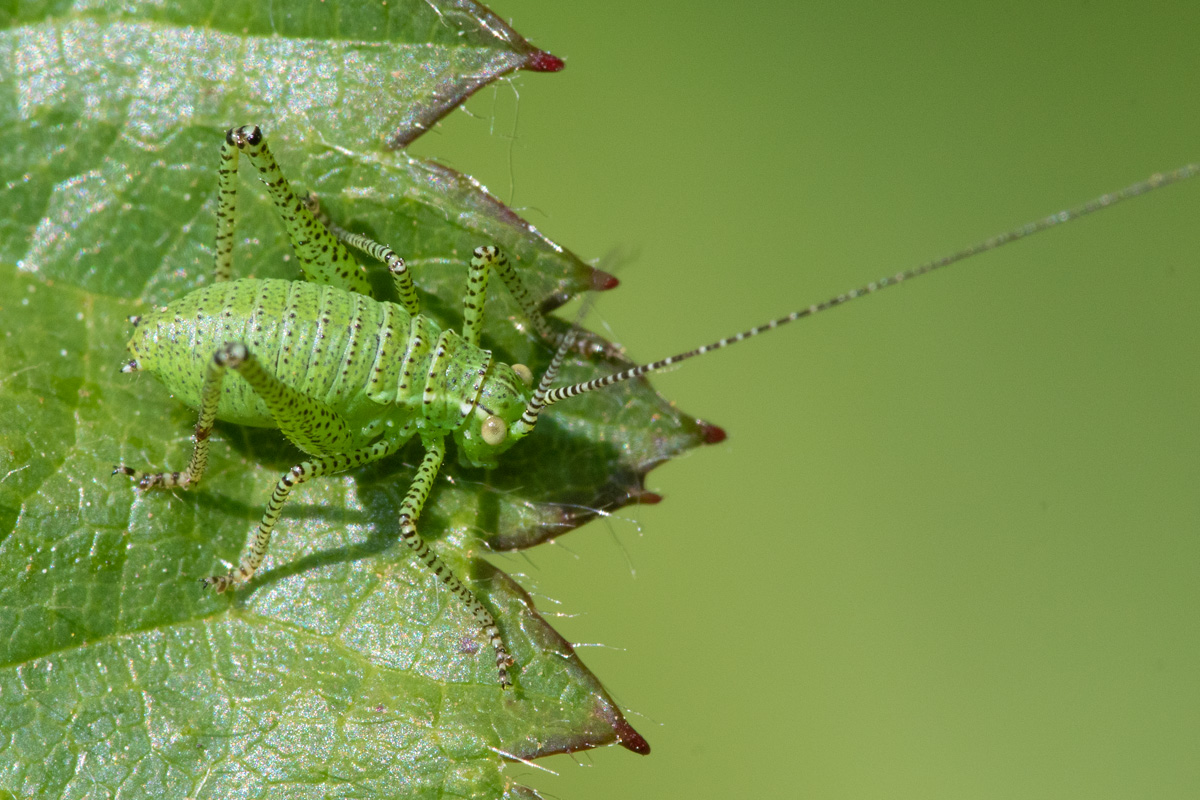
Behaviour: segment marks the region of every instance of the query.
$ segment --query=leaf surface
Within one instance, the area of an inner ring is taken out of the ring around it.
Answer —
[[[529,758],[617,741],[639,752],[647,745],[518,584],[483,560],[484,541],[505,549],[532,545],[639,497],[648,468],[712,436],[715,430],[679,413],[642,382],[562,404],[491,473],[447,464],[419,523],[423,534],[494,610],[517,664],[512,691],[498,688],[491,652],[465,611],[397,542],[396,513],[420,452],[415,446],[367,470],[306,484],[291,495],[264,570],[249,587],[222,597],[201,591],[197,580],[236,562],[277,478],[302,456],[275,432],[219,424],[204,484],[191,492],[139,493],[111,471],[113,463],[176,469],[187,461],[195,415],[148,377],[119,374],[131,316],[210,281],[218,145],[226,126],[261,123],[281,164],[297,188],[315,190],[338,223],[387,242],[412,265],[431,317],[458,327],[468,253],[479,243],[496,242],[508,251],[532,291],[552,306],[605,278],[539,233],[463,175],[384,147],[409,140],[480,86],[513,69],[561,67],[479,6],[466,2],[310,3],[144,6],[100,3],[31,6],[0,21],[0,125],[8,146],[0,161],[6,212],[0,230],[0,571],[9,577],[0,587],[0,789],[26,797],[530,797],[503,775],[504,757]],[[235,265],[238,275],[296,278],[286,238],[263,192],[242,176]],[[527,332],[511,300],[498,287],[489,297],[486,342],[501,359],[542,369],[552,353]],[[624,363],[618,351],[596,339],[591,353],[569,365],[564,380],[581,380]],[[389,280],[375,264],[372,281],[386,294]]]

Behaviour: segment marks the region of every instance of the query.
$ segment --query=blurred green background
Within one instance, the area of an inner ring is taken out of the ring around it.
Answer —
[[[653,472],[649,487],[667,497],[496,564],[519,574],[568,639],[599,645],[581,651],[655,749],[646,759],[615,749],[547,760],[558,778],[517,764],[512,772],[550,797],[1105,798],[1200,796],[1200,320],[1200,181],[1165,191],[686,366],[655,381],[684,408],[727,428],[729,441]],[[493,7],[527,37],[568,61],[561,75],[522,75],[482,94],[413,148],[475,175],[557,241],[589,258],[615,252],[622,288],[601,298],[592,317],[642,361],[694,346],[1190,160],[1200,160],[1200,5],[1078,2],[861,4],[665,2],[498,0]]]

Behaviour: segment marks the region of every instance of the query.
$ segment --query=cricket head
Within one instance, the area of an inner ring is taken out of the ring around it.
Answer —
[[[454,433],[460,460],[466,466],[493,468],[497,465],[497,458],[523,436],[515,434],[514,425],[521,417],[532,397],[532,374],[528,367],[518,364],[510,366],[502,363],[493,363],[488,372],[473,411],[465,422]]]

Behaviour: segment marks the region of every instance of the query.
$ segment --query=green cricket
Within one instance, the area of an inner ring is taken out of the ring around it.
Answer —
[[[274,159],[259,127],[251,125],[229,130],[220,149],[214,283],[135,319],[123,372],[148,371],[198,413],[191,458],[184,471],[150,473],[119,465],[113,472],[130,476],[139,488],[190,488],[200,483],[208,462],[208,441],[216,420],[277,429],[309,457],[280,477],[239,566],[201,582],[219,593],[249,581],[263,563],[273,531],[292,488],[306,481],[368,464],[392,455],[414,437],[419,437],[425,452],[398,512],[400,538],[463,604],[493,648],[500,687],[511,687],[510,667],[515,666],[493,614],[419,535],[417,524],[453,436],[461,463],[475,467],[497,467],[499,456],[534,430],[540,413],[551,404],[661,370],[751,337],[1200,173],[1200,164],[1188,165],[1031,223],[959,251],[701,347],[575,385],[552,388],[559,368],[574,344],[577,328],[557,337],[504,254],[495,246],[477,247],[469,264],[461,333],[441,329],[421,312],[420,299],[403,259],[386,246],[327,221],[314,200],[296,196]],[[307,280],[233,279],[232,253],[237,206],[237,174],[240,155],[247,158],[267,188]],[[557,348],[548,368],[536,385],[528,366],[499,364],[481,344],[484,304],[490,272],[496,271],[538,335]],[[372,299],[364,270],[350,253],[350,246],[387,265],[400,302]]]

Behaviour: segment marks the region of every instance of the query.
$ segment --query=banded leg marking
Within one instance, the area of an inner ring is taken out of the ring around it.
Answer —
[[[218,592],[223,592],[236,585],[248,582],[262,565],[269,546],[273,531],[281,515],[282,509],[292,489],[310,479],[368,464],[386,457],[395,452],[410,438],[412,427],[408,425],[396,435],[350,453],[320,456],[303,462],[293,467],[280,478],[273,492],[251,543],[249,551],[238,567],[225,574],[205,578],[200,581],[204,586],[213,588]]]
[[[478,598],[464,584],[420,536],[415,523],[428,497],[446,452],[445,438],[423,440],[426,452],[402,504],[399,518],[401,539],[417,557],[469,610],[494,648],[499,681],[504,689],[512,685],[506,668],[516,663],[507,651],[494,617]]]
[[[370,286],[364,271],[357,263],[343,244],[316,219],[308,208],[294,193],[274,158],[259,127],[252,125],[228,130],[226,138],[227,144],[245,155],[258,172],[270,195],[283,222],[300,266],[309,280],[350,290],[370,296]]]
[[[187,468],[182,472],[171,472],[149,473],[121,465],[115,467],[112,474],[123,474],[131,477],[136,483],[138,489],[163,488],[186,488],[199,483],[206,469],[208,460],[209,440],[217,412],[226,365],[214,357],[207,368],[201,394],[201,407],[193,438],[193,450]]]

